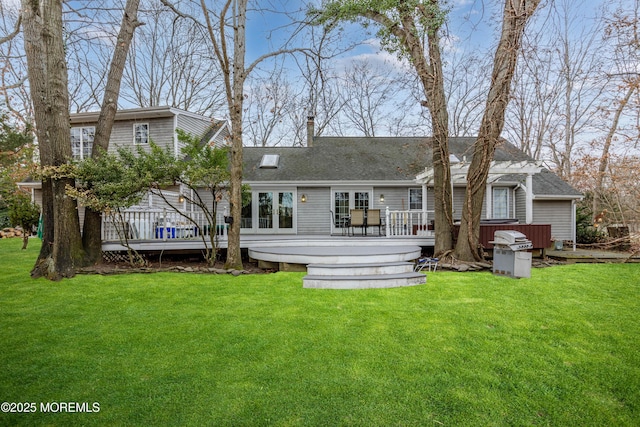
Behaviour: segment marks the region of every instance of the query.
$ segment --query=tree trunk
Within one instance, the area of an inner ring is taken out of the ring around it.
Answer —
[[[68,163],[71,158],[71,150],[67,80],[67,73],[62,30],[62,4],[60,0],[44,0],[40,2],[23,0],[24,34],[32,101],[34,106],[38,139],[41,152],[41,163],[43,167],[57,167]],[[41,253],[32,272],[33,277],[44,276],[54,280],[75,275],[75,268],[83,263],[84,255],[80,234],[76,201],[66,196],[66,185],[74,185],[73,179],[53,177],[43,184],[43,210],[45,214],[45,237]]]
[[[449,136],[448,129],[448,113],[444,87],[444,82],[440,52],[440,40],[436,31],[429,35],[428,42],[432,76],[430,86],[423,82],[431,114],[434,142],[432,150],[432,162],[434,170],[434,208],[435,220],[434,225],[435,236],[434,255],[439,256],[453,248],[453,218],[452,191],[448,140]]]
[[[229,102],[231,123],[231,146],[230,211],[233,222],[229,229],[227,255],[225,266],[230,268],[242,269],[242,262],[240,244],[240,237],[242,206],[243,145],[242,135],[242,126],[244,91],[244,83],[246,75],[245,66],[246,38],[246,16],[247,0],[240,0],[235,4],[234,19],[234,40],[233,77],[231,89],[227,96]]]
[[[472,261],[484,259],[479,243],[481,211],[486,190],[486,186],[490,165],[504,125],[504,116],[509,99],[511,82],[515,69],[521,41],[526,24],[538,5],[539,0],[505,0],[505,6],[501,38],[495,54],[491,86],[478,137],[474,145],[473,159],[470,165],[467,177],[467,187],[462,214],[462,219],[455,251],[455,258],[464,261]]]
[[[119,33],[110,67],[103,100],[96,129],[92,151],[92,158],[97,158],[109,149],[109,142],[116,113],[122,77],[129,49],[136,27],[141,25],[137,20],[137,15],[139,0],[128,0],[126,4]],[[87,255],[86,260],[87,264],[95,264],[101,260],[102,250],[101,228],[102,224],[102,213],[86,207],[85,212],[82,240]]]

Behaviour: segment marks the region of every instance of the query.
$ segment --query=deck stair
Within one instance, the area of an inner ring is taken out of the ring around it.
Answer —
[[[426,283],[426,276],[422,273],[414,273],[413,268],[413,263],[407,262],[389,262],[385,263],[332,264],[308,264],[307,269],[307,275],[303,279],[303,287],[308,288],[343,289],[386,288],[418,285]]]
[[[421,256],[421,247],[413,245],[398,245],[392,246],[380,245],[373,241],[369,243],[350,241],[351,245],[341,244],[325,245],[309,241],[306,245],[286,245],[260,246],[249,248],[249,257],[263,263],[269,263],[282,269],[287,266],[297,265],[302,267],[302,271],[306,270],[307,274],[303,279],[303,287],[308,288],[345,289],[385,288],[417,285],[426,283],[426,274],[413,272],[414,261]]]

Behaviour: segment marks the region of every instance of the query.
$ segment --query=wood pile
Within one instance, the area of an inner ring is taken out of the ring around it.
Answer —
[[[0,238],[6,238],[23,237],[24,233],[22,229],[18,227],[16,228],[5,228],[0,231]]]
[[[601,250],[608,251],[637,252],[640,248],[640,233],[629,233],[628,228],[627,228],[621,232],[615,233],[612,232],[612,227],[609,227],[609,238],[602,242],[590,244],[577,244],[576,246],[581,249]]]

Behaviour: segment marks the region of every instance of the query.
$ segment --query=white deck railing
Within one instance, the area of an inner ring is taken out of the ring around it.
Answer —
[[[210,233],[210,226],[203,212],[198,211],[181,213],[168,209],[148,209],[144,210],[128,210],[113,214],[103,214],[102,241],[143,240],[159,240],[163,241],[172,240],[201,239],[203,235],[209,241]],[[421,211],[393,210],[385,209],[385,221],[386,237],[430,237],[435,235],[431,225],[434,218],[434,211]],[[224,223],[224,215],[219,213],[216,219],[216,238],[220,241],[227,241],[228,225]]]
[[[170,209],[148,209],[144,210],[129,210],[111,214],[103,214],[102,241],[120,241],[125,239],[138,240],[160,240],[189,239],[201,239],[203,234],[208,239],[210,232],[209,224],[204,213],[199,211],[193,212],[177,212]],[[227,226],[224,222],[224,217],[221,213],[216,216],[216,235],[219,240],[227,240]]]
[[[386,237],[411,236],[418,236],[425,237],[434,236],[434,232],[431,226],[434,219],[434,211],[390,210],[388,207],[385,212]]]

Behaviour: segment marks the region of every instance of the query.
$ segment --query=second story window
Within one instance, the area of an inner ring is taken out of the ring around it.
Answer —
[[[149,123],[139,123],[134,125],[134,142],[136,145],[141,144],[149,144]]]
[[[74,159],[79,160],[90,158],[95,134],[95,127],[91,126],[92,127],[71,127],[71,136],[72,154]]]

